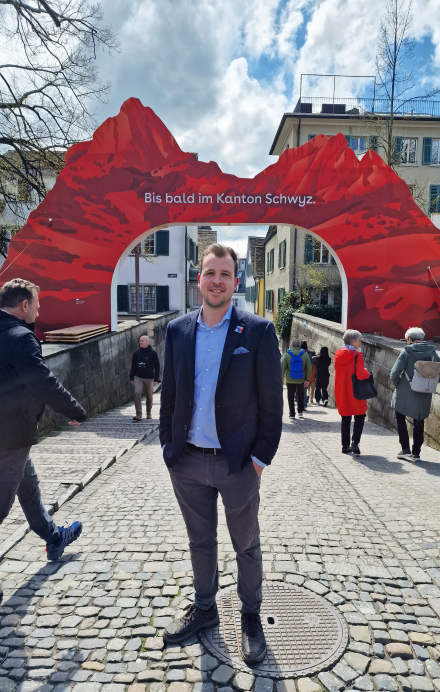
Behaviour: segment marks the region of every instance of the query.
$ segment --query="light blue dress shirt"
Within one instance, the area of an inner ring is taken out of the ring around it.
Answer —
[[[202,311],[200,310],[197,322],[196,333],[195,358],[194,401],[192,418],[187,441],[198,447],[209,448],[220,448],[221,446],[217,435],[215,413],[215,395],[220,366],[232,311],[232,304],[221,321],[213,327],[206,326],[202,320]],[[251,458],[263,468],[265,465],[254,457]]]

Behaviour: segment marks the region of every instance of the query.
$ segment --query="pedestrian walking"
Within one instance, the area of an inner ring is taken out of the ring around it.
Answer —
[[[202,629],[214,626],[220,621],[215,600],[218,586],[217,541],[217,498],[220,493],[225,509],[226,519],[238,566],[237,592],[241,602],[242,657],[249,666],[262,660],[266,654],[266,644],[259,613],[262,599],[262,557],[258,519],[260,477],[265,466],[270,464],[278,448],[282,427],[283,392],[278,343],[273,324],[258,316],[235,308],[230,302],[238,283],[238,259],[233,249],[214,243],[203,252],[198,285],[202,298],[202,309],[172,320],[167,327],[160,411],[160,440],[176,497],[186,525],[190,547],[195,595],[194,602],[182,617],[165,627],[164,638],[168,643],[180,642]]]
[[[324,407],[328,406],[328,388],[330,376],[329,369],[331,363],[331,359],[328,351],[328,347],[322,346],[319,354],[312,359],[315,367],[315,379],[316,383],[315,387],[315,398],[318,405],[321,405],[321,400]]]
[[[31,446],[38,442],[38,423],[46,404],[72,420],[70,424],[77,425],[87,417],[85,410],[58,381],[43,360],[40,343],[33,332],[34,324],[39,314],[39,286],[18,278],[4,284],[0,291],[0,401],[1,405],[0,426],[0,525],[8,515],[17,496],[30,528],[46,542],[48,560],[58,560],[66,547],[79,537],[82,529],[81,523],[76,521],[69,527],[58,527],[42,503],[38,477],[29,454]],[[3,597],[0,588],[0,603]]]
[[[365,369],[362,353],[358,353],[361,343],[362,334],[358,331],[349,329],[343,334],[344,347],[336,352],[334,360],[335,372],[335,391],[336,405],[341,418],[342,453],[346,454],[351,453],[358,455],[361,453],[359,447],[367,409],[367,400],[359,400],[354,397],[352,375],[355,374],[358,380],[364,380],[370,378],[370,373]],[[352,440],[350,445],[351,418],[354,417]]]
[[[429,417],[433,393],[438,383],[440,359],[434,345],[425,341],[425,332],[420,328],[409,328],[405,334],[407,344],[398,357],[390,373],[391,380],[395,388],[392,399],[392,406],[395,410],[400,445],[402,450],[397,454],[397,458],[416,462],[420,461],[420,453],[424,438],[424,422]],[[413,419],[413,443],[411,451],[410,446],[406,417]],[[422,369],[416,364],[421,362],[427,364],[423,366],[427,372],[419,372],[418,368]],[[432,388],[427,382],[430,378],[432,382]],[[424,373],[429,377],[423,377]],[[421,378],[425,382],[420,382]]]
[[[315,354],[308,350],[307,341],[303,340],[300,344],[300,348],[306,351],[310,360],[312,368],[310,378],[307,386],[304,386],[304,410],[306,410],[309,399],[308,390],[312,381],[313,377],[313,355]]]
[[[298,411],[299,418],[303,418],[304,404],[304,389],[307,388],[310,380],[312,368],[311,361],[306,350],[300,348],[300,343],[298,339],[293,339],[290,347],[284,355],[281,362],[283,378],[286,378],[288,402],[289,406],[289,416],[291,420],[295,419],[295,396],[297,397]]]
[[[149,344],[149,338],[146,334],[139,338],[139,344],[140,348],[134,352],[132,359],[132,364],[130,374],[130,381],[134,385],[135,391],[134,397],[136,414],[133,418],[134,423],[142,420],[142,403],[141,399],[144,388],[146,397],[146,415],[147,419],[152,419],[153,391],[153,385],[156,385],[160,380],[160,365],[158,355]]]
[[[313,360],[315,356],[315,352],[311,350],[312,360],[312,370],[310,378],[309,385],[308,389],[306,389],[307,395],[308,396],[307,401],[311,404],[315,403],[316,399],[315,400],[316,378],[316,367]]]

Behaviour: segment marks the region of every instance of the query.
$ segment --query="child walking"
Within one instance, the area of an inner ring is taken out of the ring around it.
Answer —
[[[328,352],[328,347],[323,347],[321,347],[319,355],[315,356],[313,359],[314,365],[316,366],[315,375],[315,399],[318,404],[321,405],[321,399],[323,406],[328,406],[328,387],[330,374],[329,373],[329,367],[331,363],[331,359]]]

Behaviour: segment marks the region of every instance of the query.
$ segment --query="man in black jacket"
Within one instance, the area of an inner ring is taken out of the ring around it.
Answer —
[[[14,279],[0,288],[0,525],[8,515],[17,495],[30,527],[45,541],[48,559],[56,560],[62,555],[64,548],[75,540],[80,535],[82,527],[80,522],[75,522],[68,528],[57,527],[42,503],[38,478],[29,455],[30,447],[38,441],[38,423],[46,403],[58,412],[73,420],[70,424],[77,425],[87,417],[85,410],[56,379],[43,360],[40,344],[33,332],[34,323],[39,313],[38,286],[21,279]]]
[[[256,315],[236,309],[230,302],[238,284],[238,260],[234,250],[214,243],[202,254],[199,285],[203,301],[202,309],[172,320],[167,327],[160,413],[160,438],[165,462],[169,469],[174,491],[186,525],[190,546],[195,593],[194,601],[183,617],[169,624],[163,633],[168,644],[182,641],[201,629],[215,626],[219,619],[215,598],[218,587],[217,540],[217,500],[220,493],[225,508],[226,520],[237,559],[237,593],[241,602],[241,654],[248,665],[258,663],[266,656],[266,645],[259,612],[262,600],[262,557],[258,519],[260,477],[264,468],[270,464],[277,450],[282,429],[283,389],[278,343],[273,324]]]
[[[145,386],[147,415],[147,419],[152,419],[151,415],[153,400],[153,383],[156,384],[160,381],[160,365],[158,355],[149,344],[149,337],[146,335],[142,335],[139,342],[140,347],[133,355],[130,376],[130,380],[135,388],[135,404],[136,414],[132,420],[136,422],[142,420],[142,405],[141,400],[143,389]]]

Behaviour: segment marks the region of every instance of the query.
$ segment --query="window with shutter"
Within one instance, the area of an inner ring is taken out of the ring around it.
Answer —
[[[169,256],[169,230],[160,230],[155,233],[156,239],[156,255],[161,256]]]
[[[279,243],[278,250],[278,268],[281,268],[282,264],[281,266],[281,245],[283,244]]]
[[[440,185],[430,185],[430,213],[440,213]]]
[[[431,155],[430,160],[431,165],[439,165],[440,163],[440,139],[432,139]]]
[[[267,256],[267,274],[269,274],[270,270],[270,254],[268,251]]]
[[[316,138],[316,134],[309,134],[308,137],[308,141],[312,140],[315,136]]]
[[[306,235],[305,238],[304,260],[304,264],[309,264],[313,262],[314,248],[314,243],[313,236],[309,235]]]
[[[425,165],[430,165],[431,163],[432,147],[432,141],[433,141],[431,137],[424,137],[423,140],[423,145],[422,164]]]
[[[270,271],[273,272],[274,270],[274,248],[272,248],[270,252]]]
[[[128,285],[117,285],[117,308],[118,312],[129,312],[129,289]]]
[[[156,312],[161,313],[159,312],[164,312],[169,311],[169,285],[165,286],[156,286]]]
[[[349,135],[344,135],[347,141],[348,148],[349,147],[351,147],[351,136]]]
[[[285,239],[283,242],[283,267],[287,266],[286,265],[286,252],[287,242]]]

